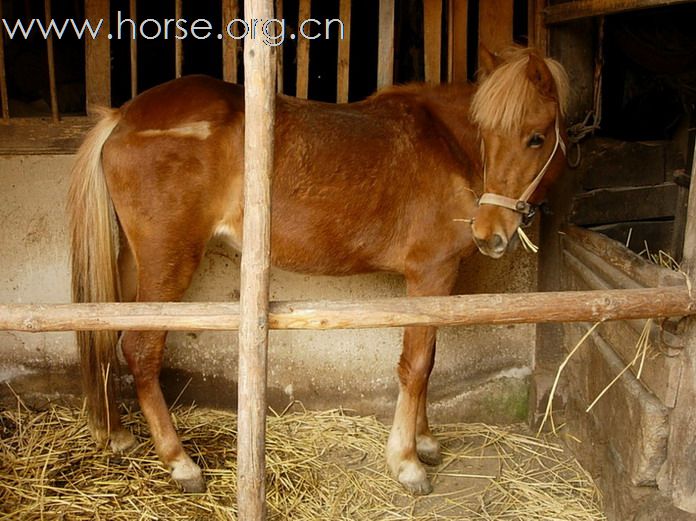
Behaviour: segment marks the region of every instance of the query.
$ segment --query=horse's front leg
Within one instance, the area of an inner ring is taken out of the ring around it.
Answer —
[[[440,449],[439,444],[430,431],[427,418],[427,390],[428,380],[434,364],[436,332],[436,327],[406,327],[404,333],[403,349],[398,366],[399,392],[394,419],[386,450],[387,462],[391,472],[406,489],[415,494],[429,494],[432,489],[422,462],[436,465],[440,460]],[[446,265],[423,271],[424,275],[412,273],[407,275],[407,291],[409,296],[440,295],[449,294],[456,278],[458,262],[452,262]]]
[[[429,494],[432,488],[417,452],[417,436],[418,416],[421,399],[425,395],[428,377],[434,355],[436,327],[406,327],[404,334],[404,345],[398,367],[398,374],[400,387],[394,419],[387,446],[387,462],[392,473],[405,488],[414,494]]]

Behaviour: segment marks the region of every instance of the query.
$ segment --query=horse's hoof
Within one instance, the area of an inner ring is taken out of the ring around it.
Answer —
[[[416,495],[426,495],[432,492],[432,486],[427,477],[425,469],[420,463],[412,461],[406,461],[401,464],[401,469],[398,475],[398,480],[409,493]]]
[[[206,484],[200,468],[187,457],[186,459],[173,465],[171,476],[181,488],[184,493],[202,493],[206,491]]]
[[[176,480],[177,484],[181,487],[182,491],[187,494],[198,494],[206,492],[206,484],[204,479],[201,475],[201,477],[193,479],[188,479]]]
[[[442,462],[442,458],[439,443],[433,436],[418,436],[416,443],[417,454],[421,462],[431,466],[437,466]]]
[[[136,444],[136,439],[131,432],[125,429],[122,429],[117,431],[112,432],[110,436],[110,446],[113,452],[119,454],[126,452]]]

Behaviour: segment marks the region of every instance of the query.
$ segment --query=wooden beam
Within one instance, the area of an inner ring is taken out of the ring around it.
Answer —
[[[441,68],[442,50],[441,46],[442,34],[442,0],[424,0],[424,51],[425,73],[425,81],[434,84],[439,84],[441,81]]]
[[[138,92],[138,70],[137,47],[137,32],[134,28],[130,42],[130,72],[131,98],[137,96]],[[137,27],[137,0],[129,0],[129,16],[134,21]]]
[[[109,0],[85,0],[85,18],[90,20],[95,25],[98,20],[103,20],[102,29],[95,40],[86,36],[85,46],[86,107],[87,114],[94,115],[96,107],[111,107],[111,72],[110,41],[108,37],[110,22]]]
[[[696,430],[696,361],[696,324],[692,319],[685,334],[686,348],[681,352],[682,374],[675,406],[671,414],[667,459],[665,463],[663,477],[657,483],[664,492],[670,493],[675,506],[696,515],[696,438],[694,434]],[[689,278],[691,289],[696,283],[696,183],[692,182],[690,188],[683,256],[681,266]],[[696,161],[693,161],[691,174],[693,180],[696,175]]]
[[[228,82],[237,83],[238,79],[238,41],[227,34],[227,27],[223,31],[223,79]],[[222,0],[222,16],[224,24],[228,24],[233,20],[238,18],[239,10],[238,0]]]
[[[479,3],[479,43],[487,48],[490,52],[496,52],[513,43],[513,0],[486,0]]]
[[[526,323],[583,322],[696,315],[696,304],[685,287],[667,287],[642,289],[501,294],[483,294],[440,297],[396,298],[367,300],[274,302],[270,304],[268,326],[272,329],[320,330],[434,325],[441,326],[488,324],[499,325]],[[179,331],[234,330],[240,328],[239,303],[114,303],[108,304],[68,304],[40,305],[20,304],[0,305],[0,330],[28,331],[115,330],[175,330]]]
[[[309,78],[309,62],[310,40],[299,34],[299,27],[298,25],[297,46],[297,66],[296,89],[296,97],[306,99],[308,98]],[[311,18],[311,0],[299,0],[299,5],[298,24],[302,24],[302,22]],[[306,28],[312,27],[310,23]]]
[[[11,118],[11,125],[5,124],[0,125],[0,156],[5,155],[71,154],[76,152],[88,131],[95,125],[95,119],[85,117],[65,117],[59,122],[55,122],[50,118]]]
[[[4,41],[5,43],[4,32],[0,37],[0,106],[2,110],[2,117],[4,122],[8,122],[10,114],[9,113],[9,98],[7,88],[7,81],[5,59],[5,48]],[[0,0],[0,18],[3,18],[2,7],[2,3]]]
[[[377,82],[377,88],[379,89],[393,84],[394,72],[394,35],[395,13],[395,0],[380,0],[379,11],[378,61]]]
[[[54,45],[53,34],[52,31],[46,40],[47,52],[50,99],[50,107],[53,121],[57,123],[60,119],[57,91]],[[51,0],[44,0],[44,11],[45,25],[47,28],[52,19],[51,11]]]
[[[174,38],[175,46],[175,77],[178,78],[182,77],[183,65],[183,39]],[[175,19],[180,21],[183,17],[183,0],[175,0]]]
[[[693,0],[576,0],[571,2],[562,3],[547,7],[544,11],[544,18],[547,25],[558,24],[584,18],[614,14],[622,12],[680,4],[693,2]]]
[[[546,55],[548,54],[548,37],[549,33],[544,22],[544,10],[548,0],[528,0],[528,46],[537,48]]]
[[[284,59],[283,52],[284,46],[281,45],[275,49],[276,61],[276,91],[280,94],[284,93]],[[284,0],[275,0],[275,19],[284,20]],[[274,25],[274,29],[276,29],[275,24]],[[277,35],[277,29],[276,31],[276,37]]]
[[[468,13],[468,0],[449,0],[448,17],[448,81],[455,83],[464,83],[468,81],[467,58]]]
[[[256,521],[265,519],[265,447],[266,395],[270,266],[271,176],[273,168],[276,88],[275,90],[275,65],[273,48],[263,43],[262,38],[247,38],[244,47],[245,92],[244,211],[242,255],[241,263],[238,384],[238,469],[237,473],[238,491],[237,501],[239,521]],[[270,20],[274,13],[274,0],[245,0],[244,7],[246,19]]]
[[[344,25],[344,34],[342,39],[339,39],[338,46],[337,85],[337,103],[347,103],[349,100],[349,82],[350,60],[351,24],[351,12],[352,4],[351,0],[340,0],[339,11],[339,18]]]

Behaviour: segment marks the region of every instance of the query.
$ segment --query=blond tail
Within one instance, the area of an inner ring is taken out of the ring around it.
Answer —
[[[90,131],[78,152],[71,176],[68,201],[68,211],[71,234],[72,300],[79,303],[102,302],[114,302],[118,300],[118,279],[116,255],[118,244],[118,231],[111,200],[102,169],[102,148],[121,118],[117,110],[105,110],[99,123]],[[118,426],[118,413],[116,405],[114,374],[118,368],[116,352],[117,332],[109,331],[77,331],[77,341],[80,357],[84,392],[87,398],[90,428],[97,443],[104,445],[108,440],[112,427]]]

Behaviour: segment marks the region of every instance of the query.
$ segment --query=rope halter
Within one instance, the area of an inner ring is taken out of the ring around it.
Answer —
[[[541,182],[559,148],[565,156],[566,154],[566,146],[560,136],[559,121],[558,117],[555,118],[555,142],[553,150],[544,165],[536,176],[524,191],[521,196],[517,199],[497,194],[486,192],[479,198],[478,205],[489,205],[502,207],[513,211],[522,215],[525,223],[530,222],[536,211],[535,207],[528,202],[531,197]],[[484,166],[484,191],[485,189],[485,168]]]

